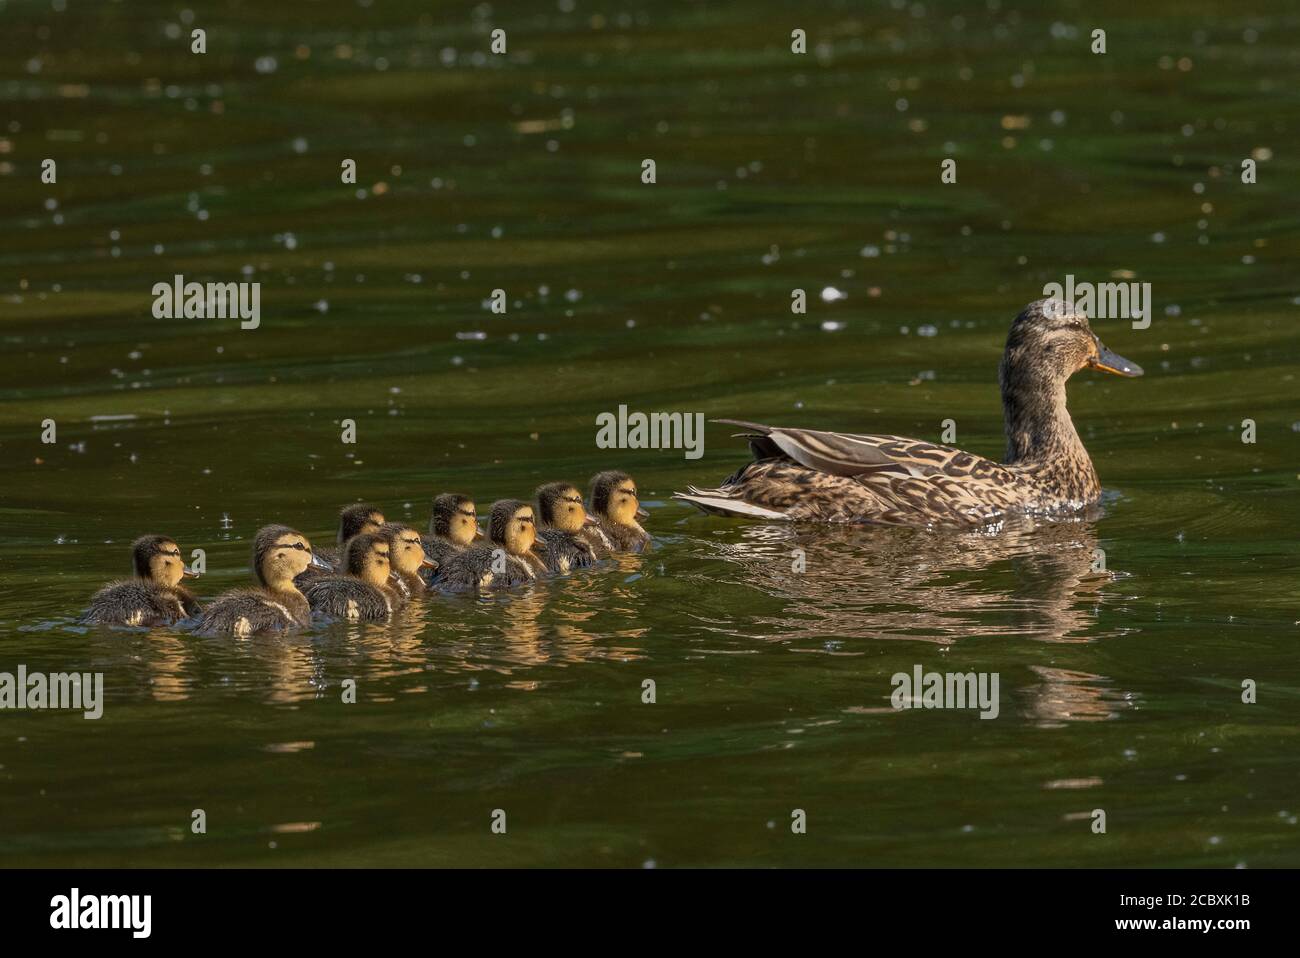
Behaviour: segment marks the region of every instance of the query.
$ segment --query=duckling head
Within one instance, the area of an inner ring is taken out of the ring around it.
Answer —
[[[313,560],[310,543],[302,534],[284,525],[275,524],[260,528],[254,539],[253,562],[255,572],[262,585],[274,589],[286,590],[292,588],[292,579],[306,570]]]
[[[563,482],[555,482],[541,486],[536,490],[537,504],[537,514],[543,526],[571,533],[578,532],[591,520],[585,511],[581,494],[577,488],[571,484]]]
[[[501,500],[493,504],[490,519],[489,537],[493,543],[504,548],[510,555],[526,555],[532,548],[536,540],[536,531],[533,507],[527,503],[519,500]]]
[[[412,527],[399,523],[385,523],[380,529],[380,534],[387,538],[389,544],[390,562],[395,572],[407,574],[418,574],[418,569],[436,566],[425,554],[420,534]]]
[[[1065,300],[1045,299],[1030,304],[1013,320],[1000,369],[1000,378],[1004,394],[1023,384],[1043,386],[1062,386],[1069,377],[1081,369],[1090,368],[1127,377],[1143,376],[1143,368],[1106,348],[1091,328],[1084,312]]]
[[[459,494],[445,493],[435,498],[430,523],[430,534],[450,540],[460,546],[465,546],[475,539],[482,537],[477,521],[476,505],[470,497]]]
[[[356,577],[381,590],[386,587],[392,570],[389,540],[384,534],[378,533],[361,533],[353,537],[345,544],[343,560],[348,574]]]
[[[593,512],[618,525],[637,525],[637,518],[646,518],[649,514],[640,508],[636,486],[631,476],[618,470],[609,470],[597,474],[592,478],[590,486],[590,498]]]
[[[145,535],[132,542],[132,555],[135,574],[139,577],[170,588],[177,586],[183,577],[197,577],[197,574],[188,569],[184,565],[178,545],[170,537],[158,535]]]
[[[341,545],[360,533],[376,533],[385,522],[385,518],[380,508],[368,503],[358,503],[342,508],[339,514],[338,541]]]

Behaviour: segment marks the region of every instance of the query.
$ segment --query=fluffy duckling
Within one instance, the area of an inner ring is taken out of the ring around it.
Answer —
[[[310,581],[304,590],[312,612],[333,618],[351,621],[381,621],[387,619],[394,610],[404,605],[406,600],[390,585],[391,563],[389,539],[382,532],[358,534],[344,545],[342,558],[346,573],[323,576]]]
[[[417,530],[404,524],[390,522],[381,526],[379,532],[389,543],[391,574],[395,581],[393,585],[406,599],[424,593],[428,588],[421,571],[435,569],[438,565],[426,556],[421,537]]]
[[[131,547],[135,578],[109,583],[94,594],[82,621],[89,624],[150,627],[168,625],[199,613],[200,606],[193,594],[179,584],[183,577],[197,577],[195,573],[184,566],[178,545],[169,536],[147,535],[134,540]]]
[[[196,629],[200,633],[230,633],[242,638],[260,632],[304,627],[310,624],[310,610],[306,599],[294,581],[314,560],[310,543],[302,534],[284,525],[274,524],[260,528],[253,541],[253,568],[261,585],[261,589],[239,589],[224,594],[206,609]]]
[[[451,556],[463,551],[474,541],[484,537],[478,526],[475,504],[471,497],[460,494],[444,493],[434,499],[428,535],[423,537],[424,552],[437,567]]]
[[[648,513],[640,507],[636,486],[631,476],[624,472],[610,470],[599,473],[592,478],[590,486],[590,500],[592,512],[597,516],[597,527],[609,544],[610,551],[623,552],[640,552],[651,542],[651,538],[637,520],[648,517]]]
[[[338,549],[320,549],[315,554],[320,563],[315,567],[309,569],[297,582],[300,588],[305,586],[309,580],[329,571],[342,571],[340,567],[343,547],[350,539],[359,534],[378,532],[380,527],[385,523],[385,517],[378,507],[369,503],[357,503],[341,508],[339,515],[339,526],[337,536]]]
[[[493,504],[489,522],[489,543],[466,549],[447,558],[437,571],[434,582],[451,589],[510,587],[535,579],[546,571],[543,561],[532,549],[537,540],[533,506],[519,500],[501,500]]]
[[[537,512],[540,528],[536,551],[540,551],[549,572],[566,573],[575,568],[589,566],[595,559],[595,550],[583,533],[589,526],[594,528],[596,521],[585,512],[581,494],[571,483],[554,482],[543,485],[536,490]]]

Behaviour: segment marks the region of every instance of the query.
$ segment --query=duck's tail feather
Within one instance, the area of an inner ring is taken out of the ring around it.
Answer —
[[[735,516],[776,520],[785,520],[789,518],[783,513],[727,496],[718,490],[704,490],[688,485],[689,493],[674,493],[673,498],[690,503],[708,514],[726,516]]]

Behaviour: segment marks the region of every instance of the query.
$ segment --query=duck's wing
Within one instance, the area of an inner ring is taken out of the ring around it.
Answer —
[[[952,448],[897,436],[839,433],[797,428],[771,426],[744,421],[723,419],[714,422],[740,426],[747,431],[736,435],[749,440],[756,459],[787,458],[810,469],[836,476],[849,477],[877,474],[921,477],[945,468],[955,458],[968,455]]]

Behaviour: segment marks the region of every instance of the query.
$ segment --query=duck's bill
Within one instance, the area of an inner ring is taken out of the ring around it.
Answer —
[[[309,563],[309,567],[327,571],[332,571],[332,566],[322,558],[313,553],[311,556]]]
[[[473,537],[473,541],[484,540],[486,536],[481,529],[476,527],[475,531],[475,535]]]
[[[426,556],[422,560],[420,564],[420,568],[433,569],[438,568],[438,563]]]
[[[1092,368],[1126,377],[1138,377],[1143,375],[1144,371],[1138,364],[1119,355],[1106,347],[1098,339],[1096,343],[1097,349],[1097,356],[1088,363]]]
[[[643,508],[638,507],[635,513],[636,518],[640,519],[644,519],[649,518],[650,513]]]
[[[599,522],[597,518],[589,513],[584,515],[583,526],[595,526],[599,524]]]
[[[198,578],[201,574],[188,567],[183,567],[182,574],[182,578]]]

